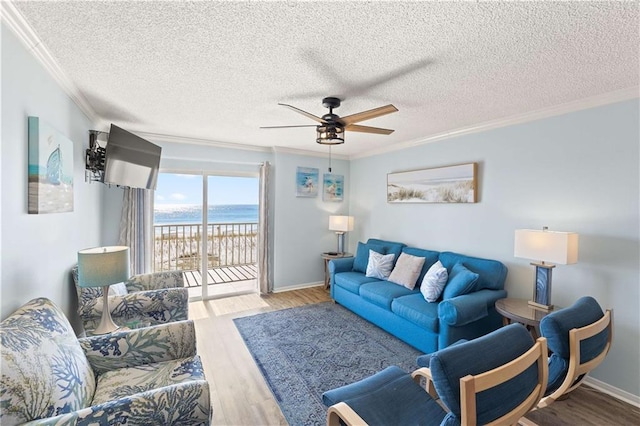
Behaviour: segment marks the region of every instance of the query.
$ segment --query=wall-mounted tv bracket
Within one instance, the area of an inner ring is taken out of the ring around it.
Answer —
[[[103,134],[108,136],[109,133],[95,130],[89,130],[89,147],[86,151],[85,162],[85,182],[103,182],[104,177],[105,157],[105,153],[106,151],[104,147],[100,146],[98,139],[99,135]]]

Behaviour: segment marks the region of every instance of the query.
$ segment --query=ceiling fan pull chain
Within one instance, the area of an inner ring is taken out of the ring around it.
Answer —
[[[330,174],[332,172],[331,161],[331,145],[329,145],[329,166],[328,170]]]

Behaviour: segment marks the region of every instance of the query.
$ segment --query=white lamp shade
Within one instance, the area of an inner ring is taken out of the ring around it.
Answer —
[[[354,230],[354,217],[350,216],[335,216],[331,215],[329,219],[329,230],[341,232],[346,232]]]
[[[531,230],[523,229],[515,231],[514,256],[516,257],[547,262],[558,264],[572,264],[577,263],[578,257],[578,234],[571,232],[558,232],[542,230]]]
[[[127,280],[130,276],[129,251],[129,247],[123,246],[110,246],[85,249],[78,252],[78,282],[81,287],[100,287],[122,282]]]

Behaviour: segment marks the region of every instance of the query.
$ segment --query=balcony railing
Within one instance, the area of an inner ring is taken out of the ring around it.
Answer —
[[[202,257],[201,248],[201,243],[203,236],[202,224],[164,224],[162,225],[154,225],[154,248],[153,257],[154,271],[189,270],[200,270]],[[208,224],[206,232],[207,262],[207,270],[221,267],[254,264],[257,260],[258,230],[258,223],[218,223]]]

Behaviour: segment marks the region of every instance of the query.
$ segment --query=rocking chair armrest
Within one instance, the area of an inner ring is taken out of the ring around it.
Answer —
[[[430,369],[426,367],[422,367],[412,372],[411,376],[416,383],[420,384],[421,377],[425,379],[425,389],[433,399],[438,400],[439,398],[431,374]]]
[[[340,420],[348,426],[357,425],[368,425],[346,402],[340,402],[336,404],[329,407],[327,414],[327,426],[338,426],[341,424]]]

